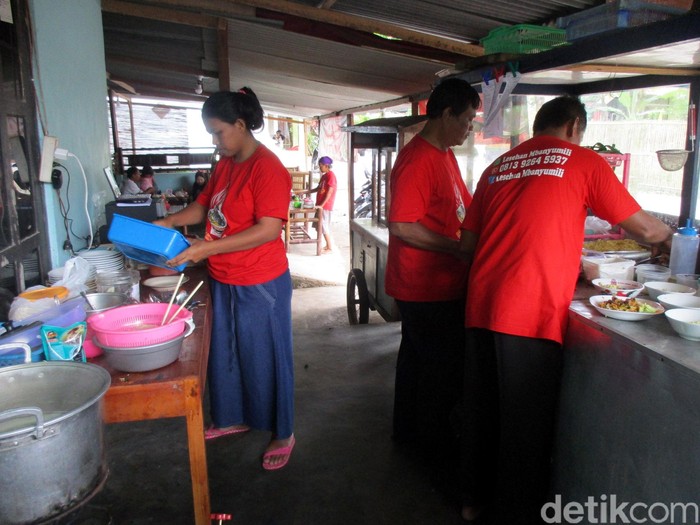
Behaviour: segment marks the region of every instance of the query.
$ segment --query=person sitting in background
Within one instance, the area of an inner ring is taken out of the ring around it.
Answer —
[[[142,193],[151,194],[158,193],[157,187],[154,180],[154,171],[150,165],[144,165],[144,166],[141,172],[141,179],[139,183],[140,188]]]
[[[127,169],[126,175],[127,177],[124,181],[122,185],[121,190],[122,195],[138,195],[142,193],[142,191],[139,185],[141,180],[141,172],[136,166],[132,166]]]
[[[206,172],[202,170],[198,170],[195,175],[195,180],[192,186],[191,193],[191,200],[195,202],[198,196],[206,186],[208,178]]]

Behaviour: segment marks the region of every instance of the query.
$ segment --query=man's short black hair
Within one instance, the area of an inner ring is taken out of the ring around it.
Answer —
[[[533,125],[533,133],[537,133],[552,127],[557,128],[579,119],[579,128],[581,132],[585,131],[587,124],[587,116],[585,106],[578,97],[566,95],[551,100],[542,105],[535,117]]]
[[[456,116],[462,114],[469,107],[476,109],[480,107],[481,101],[478,93],[467,81],[457,78],[451,78],[443,81],[435,87],[431,94],[427,103],[427,115],[429,119],[439,118],[445,109],[449,108],[452,114]]]

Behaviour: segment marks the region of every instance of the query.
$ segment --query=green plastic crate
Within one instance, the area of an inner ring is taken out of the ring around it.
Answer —
[[[566,33],[564,29],[526,24],[519,24],[511,26],[500,27],[492,30],[486,37],[481,40],[481,44],[484,48],[485,54],[503,53],[516,54],[530,54],[542,52],[567,43],[566,38]]]

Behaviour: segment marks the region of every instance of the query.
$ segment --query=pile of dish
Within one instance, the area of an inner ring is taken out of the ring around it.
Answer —
[[[700,298],[697,294],[696,288],[682,284],[665,281],[647,281],[643,283],[631,281],[604,279],[596,279],[592,282],[596,288],[602,292],[611,295],[596,295],[589,298],[590,303],[600,314],[614,319],[630,321],[639,321],[651,318],[659,314],[664,313],[674,331],[681,337],[693,341],[700,341]],[[644,290],[652,299],[641,299],[637,296]]]
[[[191,334],[194,329],[192,314],[188,309],[164,303],[144,303],[117,307],[87,318],[88,326],[94,335],[93,342],[103,350],[110,367],[123,372],[143,372],[157,369],[168,365],[177,360],[184,338]]]

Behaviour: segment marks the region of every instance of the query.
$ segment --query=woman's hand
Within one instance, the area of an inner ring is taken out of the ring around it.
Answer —
[[[212,242],[207,242],[200,239],[190,239],[191,244],[189,248],[186,249],[175,257],[166,262],[167,266],[175,267],[188,262],[197,263],[207,258],[210,254],[208,249]]]

